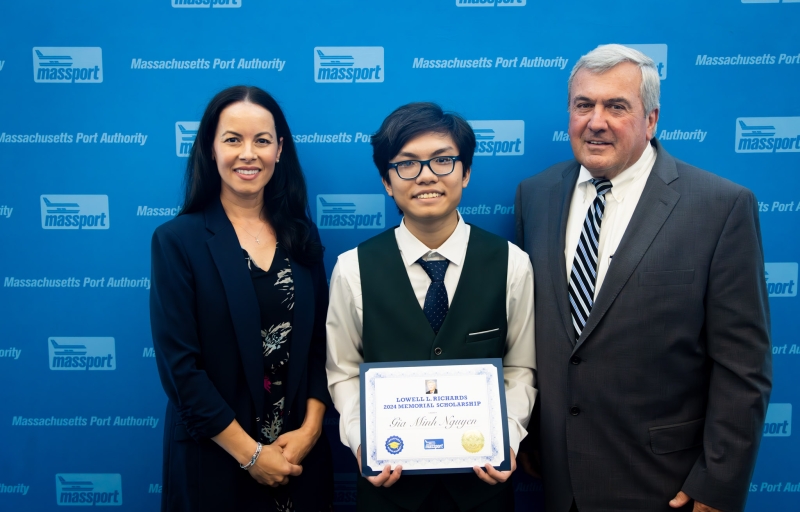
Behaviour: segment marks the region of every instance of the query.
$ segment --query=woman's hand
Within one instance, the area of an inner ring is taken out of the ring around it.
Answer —
[[[282,451],[282,455],[290,464],[300,464],[311,450],[321,435],[321,430],[316,430],[303,426],[300,429],[284,433],[277,438],[272,446],[278,446]]]
[[[263,446],[256,463],[248,471],[257,482],[264,485],[275,486],[288,483],[288,477],[300,475],[303,467],[288,462],[284,457],[282,448],[273,444]],[[258,444],[241,427],[235,418],[228,427],[212,439],[232,456],[242,465],[249,464]]]
[[[288,476],[299,476],[302,472],[302,467],[288,462],[279,446],[273,445],[264,445],[260,454],[256,462],[248,471],[253,478],[260,484],[275,487],[288,484],[289,480]]]
[[[322,429],[323,418],[325,411],[325,404],[315,398],[309,398],[306,403],[306,414],[302,426],[297,430],[287,432],[279,436],[273,444],[279,446],[283,451],[283,455],[288,462],[292,464],[300,464],[311,450],[321,435]]]

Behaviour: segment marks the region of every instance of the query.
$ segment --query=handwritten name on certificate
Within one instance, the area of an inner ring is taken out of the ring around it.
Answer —
[[[506,408],[501,359],[405,362],[361,364],[362,473],[367,476],[379,473],[385,465],[402,465],[404,474],[471,472],[474,466],[484,466],[487,462],[500,470],[510,470]]]

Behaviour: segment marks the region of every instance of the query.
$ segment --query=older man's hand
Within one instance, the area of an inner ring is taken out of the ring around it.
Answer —
[[[679,508],[687,504],[691,499],[688,495],[681,491],[679,491],[675,497],[668,504],[673,508]],[[716,509],[695,501],[693,509],[693,512],[723,512],[718,509]]]

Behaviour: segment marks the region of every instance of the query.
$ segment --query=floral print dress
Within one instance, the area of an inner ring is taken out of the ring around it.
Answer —
[[[258,425],[259,433],[259,441],[264,445],[272,444],[283,432],[288,364],[290,354],[294,299],[294,286],[289,258],[285,251],[278,245],[270,267],[267,271],[260,269],[243,248],[244,253],[259,303],[261,318],[262,353],[264,360],[264,416]],[[276,502],[266,507],[267,511],[289,512],[294,510],[287,485],[269,489]]]

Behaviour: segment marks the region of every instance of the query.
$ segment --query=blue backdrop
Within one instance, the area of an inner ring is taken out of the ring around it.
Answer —
[[[309,183],[311,210],[321,230],[329,273],[337,255],[400,220],[372,165],[369,136],[391,110],[409,101],[431,100],[464,115],[475,127],[481,145],[462,204],[465,220],[511,238],[514,190],[518,181],[572,155],[567,136],[566,79],[577,58],[599,44],[615,42],[635,46],[657,60],[662,80],[662,112],[657,134],[671,154],[751,188],[759,199],[771,305],[775,378],[765,435],[750,491],[748,510],[800,510],[800,444],[792,432],[792,406],[800,397],[797,291],[800,202],[796,178],[800,161],[800,37],[800,4],[797,0],[619,1],[434,0],[378,1],[140,0],[136,2],[5,0],[0,5],[0,307],[0,510],[49,510],[92,493],[91,500],[76,505],[119,505],[130,510],[155,510],[160,498],[161,438],[165,398],[156,373],[148,315],[150,237],[155,227],[175,215],[188,151],[205,104],[219,89],[236,84],[257,84],[276,96],[286,111]],[[352,510],[355,488],[352,455],[339,444],[335,415],[325,425],[336,453],[337,510]],[[541,509],[541,485],[521,474],[515,476],[519,511]],[[354,217],[341,217],[325,204],[350,202]]]

